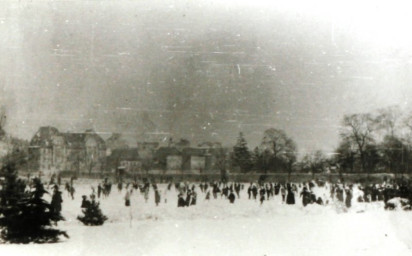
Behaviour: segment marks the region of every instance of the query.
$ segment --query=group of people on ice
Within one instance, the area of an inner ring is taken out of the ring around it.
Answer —
[[[354,199],[361,203],[364,202],[384,201],[386,209],[394,208],[389,199],[397,197],[406,198],[410,201],[412,200],[412,189],[405,185],[399,185],[395,183],[382,185],[374,184],[365,186],[357,185],[357,191],[360,192],[357,198],[354,198],[354,184],[337,183],[327,184],[320,182],[311,181],[306,183],[288,183],[284,184],[278,183],[264,183],[258,182],[250,184],[247,190],[248,200],[259,200],[261,205],[265,201],[280,195],[282,202],[288,205],[295,205],[298,196],[305,208],[308,204],[327,205],[332,201],[347,208],[351,208]],[[240,198],[240,193],[244,188],[244,184],[216,182],[204,183],[197,184],[201,192],[206,194],[205,200],[211,200],[211,193],[214,199],[221,197],[228,199],[230,203],[234,203],[236,198]],[[196,198],[196,185],[190,186],[185,183],[178,183],[174,186],[179,190],[178,201],[178,207],[193,205],[190,198]],[[315,189],[323,186],[324,194],[316,195]],[[170,191],[171,184],[168,187]]]
[[[303,208],[310,204],[325,205],[331,202],[350,208],[354,200],[360,203],[365,203],[379,201],[383,201],[386,209],[392,209],[396,206],[390,200],[394,198],[404,198],[403,203],[404,208],[411,208],[410,203],[412,199],[412,188],[405,183],[386,182],[379,184],[356,185],[341,183],[330,183],[312,181],[304,183],[285,183],[263,182],[251,182],[248,186],[246,191],[248,200],[260,201],[261,206],[265,202],[279,196],[279,200],[286,205],[295,205],[297,200],[301,200]],[[213,199],[223,198],[228,200],[232,204],[241,197],[242,192],[247,184],[236,182],[218,182],[208,182],[192,183],[186,182],[168,183],[164,193],[168,193],[173,187],[177,193],[177,207],[186,207],[196,205],[198,200],[198,190],[206,201]],[[138,191],[148,203],[150,191],[153,190],[154,200],[157,207],[161,202],[162,195],[157,184],[148,180],[141,182],[136,180],[132,182],[126,182],[118,181],[117,186],[119,192],[126,190],[124,198],[125,202],[125,206],[130,206],[133,191]],[[97,196],[98,199],[107,197],[110,195],[112,184],[106,177],[102,182],[97,185],[97,192],[93,186],[92,188],[93,201]],[[52,204],[54,211],[60,212],[63,199],[57,184],[49,184],[53,186]],[[69,198],[74,199],[74,178],[64,184]],[[323,188],[321,195],[319,188]],[[356,187],[356,195],[353,193]],[[164,202],[167,202],[165,197]]]
[[[197,194],[195,190],[195,185],[192,185],[191,189],[187,184],[177,183],[175,185],[175,189],[179,192],[178,195],[178,202],[177,206],[180,207],[186,207],[194,205],[196,205],[197,199]],[[167,188],[170,190],[171,185]]]
[[[139,191],[143,196],[146,203],[148,202],[149,196],[150,187],[152,187],[154,191],[154,197],[156,206],[160,205],[161,199],[161,193],[156,183],[151,184],[148,182],[143,182],[145,183],[139,185],[136,181],[132,183],[126,183],[126,193],[124,198],[125,200],[125,206],[130,206],[131,204],[131,194],[132,196],[134,190]],[[118,189],[121,193],[123,186],[121,182],[118,183]]]

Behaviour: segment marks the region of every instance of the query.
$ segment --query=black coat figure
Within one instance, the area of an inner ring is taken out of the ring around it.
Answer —
[[[286,204],[295,204],[295,198],[294,193],[291,188],[290,185],[288,185],[287,190]]]
[[[100,198],[102,190],[102,188],[101,184],[98,184],[97,190],[98,198]]]
[[[253,198],[254,199],[256,200],[258,192],[258,190],[256,186],[253,186],[252,190]]]
[[[317,200],[316,196],[312,191],[310,194],[310,203],[315,203]]]
[[[86,208],[90,207],[90,203],[91,204],[89,200],[87,200],[87,198],[84,194],[82,197],[81,208]]]
[[[179,194],[178,199],[178,207],[184,207],[186,206],[186,202],[183,198],[183,195],[181,194]]]
[[[73,185],[71,185],[69,189],[71,190],[69,192],[72,199],[73,201],[74,199],[75,187],[74,189]]]
[[[193,192],[192,190],[191,199],[190,205],[196,205],[197,198],[197,194],[194,190]]]
[[[275,191],[275,195],[278,195],[280,190],[280,185],[278,184],[276,184],[274,188],[275,189],[274,193]]]
[[[302,203],[305,208],[306,206],[306,205],[310,203],[311,199],[311,197],[310,193],[305,186],[304,188],[300,195],[302,198]]]
[[[343,202],[343,189],[339,188],[337,188],[336,191],[336,197],[338,201]]]
[[[155,203],[157,207],[160,202],[161,200],[161,198],[160,194],[158,190],[155,190]]]
[[[232,203],[233,204],[235,200],[235,195],[232,191],[229,195],[228,200],[229,198],[230,203]]]
[[[57,214],[61,212],[62,208],[62,204],[63,200],[61,194],[61,192],[56,189],[55,189],[53,194],[52,196],[51,205],[54,213]]]
[[[185,200],[186,203],[185,204],[186,206],[190,206],[191,201],[191,197],[192,195],[190,190],[188,190],[186,197],[186,202]]]
[[[131,192],[127,191],[125,197],[125,206],[128,207],[131,205],[130,198],[130,193]]]
[[[347,208],[350,208],[351,206],[352,196],[353,198],[352,193],[353,192],[349,189],[347,189],[346,192],[345,204]]]
[[[264,188],[261,188],[259,192],[260,196],[260,203],[263,204],[263,202],[265,199],[265,194],[266,192]]]

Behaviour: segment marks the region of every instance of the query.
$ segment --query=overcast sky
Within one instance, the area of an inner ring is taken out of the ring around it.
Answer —
[[[261,140],[264,130],[272,127],[283,129],[296,141],[300,152],[307,152],[317,149],[331,151],[337,146],[339,126],[344,114],[366,112],[395,104],[409,110],[408,99],[412,98],[412,40],[410,29],[412,21],[406,1],[311,1],[310,5],[303,1],[255,1],[205,1],[159,1],[14,1],[2,0],[0,4],[0,103],[7,108],[8,115],[7,132],[29,140],[40,126],[51,125],[63,131],[81,131],[92,127],[106,138],[110,132],[123,132],[132,142],[142,139],[142,132],[188,139],[195,143],[202,141],[220,141],[227,145],[234,144],[239,131],[243,131],[251,147],[256,146]]]

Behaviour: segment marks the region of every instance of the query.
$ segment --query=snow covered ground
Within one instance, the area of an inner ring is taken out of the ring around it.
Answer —
[[[198,205],[185,208],[177,208],[177,195],[174,188],[167,192],[166,185],[160,185],[162,192],[162,203],[156,208],[154,201],[153,189],[151,190],[149,200],[146,204],[143,195],[135,191],[132,195],[131,207],[125,207],[123,198],[126,190],[119,192],[114,185],[110,197],[100,200],[102,212],[110,218],[103,226],[97,227],[85,226],[75,218],[80,214],[81,195],[91,193],[91,186],[97,186],[97,181],[82,180],[75,182],[76,193],[74,201],[64,191],[63,214],[67,221],[59,223],[60,228],[67,231],[71,238],[55,244],[39,244],[20,245],[6,244],[0,245],[0,255],[149,255],[315,255],[412,255],[412,212],[394,211],[384,211],[382,203],[359,204],[355,202],[352,208],[346,211],[341,207],[332,203],[327,206],[310,205],[304,208],[297,196],[297,205],[291,206],[282,204],[279,196],[266,202],[262,205],[256,201],[247,199],[246,187],[241,193],[241,198],[236,200],[233,205],[223,198],[207,200],[198,188]],[[327,197],[325,191],[319,188],[316,195]]]

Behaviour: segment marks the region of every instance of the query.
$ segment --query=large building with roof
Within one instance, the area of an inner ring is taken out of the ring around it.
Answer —
[[[29,149],[30,169],[34,171],[52,172],[69,171],[73,171],[79,173],[86,173],[99,172],[103,171],[105,167],[106,149],[105,141],[97,134],[92,130],[87,130],[82,133],[63,133],[58,131],[55,127],[48,126],[46,127],[41,127],[33,137],[30,142]]]

